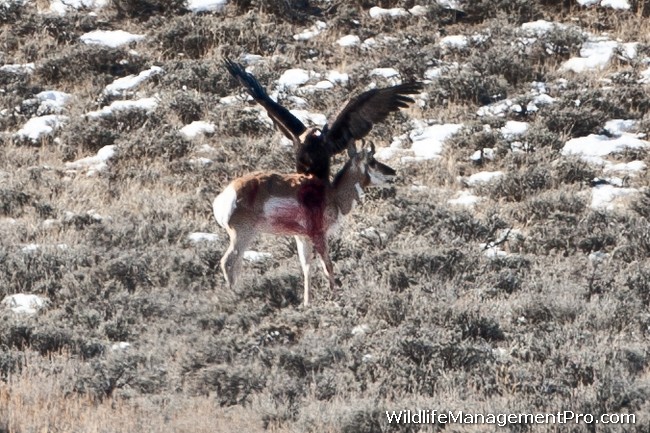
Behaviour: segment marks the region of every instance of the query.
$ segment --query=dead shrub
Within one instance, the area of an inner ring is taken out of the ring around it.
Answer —
[[[186,12],[186,4],[185,0],[112,0],[111,5],[116,10],[118,19],[126,17],[131,18],[135,18],[142,21],[146,21],[154,15],[168,16],[181,14]]]
[[[471,371],[478,367],[482,367],[489,368],[489,364],[494,360],[494,356],[491,350],[484,347],[477,347],[465,342],[453,342],[442,344],[438,349],[438,357],[444,369]]]
[[[21,351],[11,350],[7,346],[1,345],[0,346],[3,349],[0,352],[0,377],[4,381],[6,381],[8,377],[16,374],[20,372],[23,366],[24,355]],[[0,429],[2,429],[1,425]]]
[[[473,152],[477,150],[481,151],[486,148],[490,149],[507,145],[502,135],[495,127],[486,130],[483,124],[477,122],[465,126],[456,134],[447,141],[447,145],[450,152],[454,152],[458,149],[466,150],[465,156],[469,157]],[[500,125],[496,128],[503,126],[504,125]],[[481,161],[485,162],[483,158]]]
[[[507,80],[502,75],[491,75],[472,69],[462,68],[452,72],[446,73],[437,79],[437,85],[434,93],[432,92],[431,96],[434,103],[440,104],[446,102],[471,102],[481,105],[486,105],[496,101],[507,98],[508,86]]]
[[[408,307],[408,298],[404,298],[408,294],[402,295],[392,295],[382,297],[382,299],[378,299],[371,307],[370,313],[379,320],[385,321],[387,323],[391,326],[398,326],[402,323],[406,316]]]
[[[500,44],[489,47],[485,50],[476,50],[468,61],[474,71],[479,71],[484,74],[495,76],[502,76],[511,86],[516,86],[520,83],[538,80],[542,78],[535,69],[527,57],[520,48],[515,45],[504,46]]]
[[[63,156],[64,161],[71,161],[79,157],[80,153],[94,153],[103,147],[114,144],[120,134],[103,122],[98,122],[94,120],[83,119],[76,122],[72,122],[63,129],[60,134],[60,139]]]
[[[587,108],[579,108],[575,106],[565,105],[550,111],[545,118],[545,125],[547,129],[557,134],[573,137],[579,137],[598,132],[600,127],[607,119],[606,114],[599,110]]]
[[[76,83],[83,80],[102,87],[106,85],[116,77],[139,73],[146,65],[146,59],[142,56],[130,54],[127,49],[113,48],[97,45],[75,44],[54,52],[51,57],[43,60],[40,66],[36,69],[35,74],[39,79],[48,84],[58,84],[62,82]]]
[[[224,72],[223,68],[220,62],[207,60],[175,60],[167,63],[165,67],[166,73],[160,78],[162,87],[176,89],[185,88],[199,92],[200,94],[209,93],[215,94],[219,96],[225,96],[228,94],[231,84],[228,74]]]
[[[555,151],[560,151],[564,144],[560,136],[557,132],[553,132],[546,128],[540,125],[533,125],[522,135],[522,141],[528,144],[529,148],[536,150],[546,148]]]
[[[564,157],[555,162],[554,168],[554,177],[559,183],[566,184],[578,184],[587,185],[596,177],[598,173],[594,166],[579,158],[573,157]]]
[[[501,177],[489,185],[485,187],[490,197],[494,200],[502,200],[519,202],[535,194],[552,186],[552,178],[549,170],[539,167],[529,167],[522,171],[509,173],[505,176]]]
[[[632,203],[632,209],[641,216],[647,219],[650,219],[650,189],[647,189],[639,194],[639,198]]]
[[[557,56],[567,57],[578,53],[580,48],[587,38],[578,26],[565,26],[567,27],[554,26],[551,30],[540,35],[535,44],[543,54],[538,57],[544,58],[549,50]]]
[[[542,17],[542,11],[538,3],[525,0],[480,0],[468,2],[462,6],[466,16],[464,20],[474,23],[481,22],[500,16],[507,17],[510,22],[517,24],[536,20]]]
[[[357,409],[341,420],[341,433],[375,433],[381,431],[385,425],[381,422],[385,420],[384,415],[378,408],[372,409]]]
[[[204,98],[197,94],[191,94],[187,92],[176,92],[173,97],[170,103],[170,107],[181,120],[184,124],[188,124],[194,121],[197,121],[202,119],[206,110],[206,103]]]
[[[0,23],[4,24],[7,23],[15,23],[21,21],[23,13],[23,5],[19,2],[3,2],[0,6]]]
[[[197,59],[201,58],[210,51],[212,47],[223,42],[220,37],[219,31],[222,26],[216,27],[208,24],[207,18],[188,16],[175,17],[160,33],[156,35],[156,40],[165,54],[175,56],[181,53],[191,59]]]
[[[260,391],[264,388],[266,381],[265,375],[250,366],[236,368],[220,366],[207,367],[199,373],[195,391],[200,394],[207,393],[214,393],[215,397],[221,406],[243,405],[247,403],[254,393]]]
[[[295,307],[301,304],[302,300],[298,293],[302,294],[302,283],[301,278],[298,274],[285,272],[271,271],[264,275],[257,277],[253,277],[251,281],[247,279],[244,290],[242,294],[243,298],[258,298],[272,309],[276,310],[286,308],[291,306]],[[309,293],[314,296],[314,289]]]
[[[31,199],[31,195],[23,191],[23,188],[18,189],[10,188],[0,188],[0,214],[7,216],[18,216],[23,207],[29,203]]]
[[[597,399],[600,410],[605,413],[628,412],[633,413],[638,411],[648,399],[650,392],[647,388],[640,384],[634,384],[632,380],[624,375],[622,378],[620,374],[610,374],[602,378],[597,389]]]

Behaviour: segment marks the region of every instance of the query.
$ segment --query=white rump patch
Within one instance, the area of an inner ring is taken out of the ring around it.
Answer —
[[[237,194],[234,186],[230,183],[223,192],[216,197],[213,203],[213,210],[216,221],[222,228],[228,228],[229,221],[236,207],[237,198]]]

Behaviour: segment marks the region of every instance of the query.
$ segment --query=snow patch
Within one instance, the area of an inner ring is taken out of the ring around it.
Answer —
[[[416,16],[426,16],[428,9],[427,7],[420,5],[416,5],[411,8],[408,11],[411,15]]]
[[[444,8],[462,11],[461,5],[459,0],[436,0],[437,3]]]
[[[35,68],[35,63],[31,63],[19,64],[7,64],[0,67],[1,72],[9,73],[17,75],[22,74],[30,74],[34,72]]]
[[[306,110],[297,109],[295,110],[290,110],[291,113],[299,119],[302,123],[321,126],[327,124],[327,118],[324,114],[318,113],[313,113]]]
[[[327,28],[327,24],[322,21],[316,21],[316,23],[308,29],[303,30],[301,33],[295,34],[293,36],[294,40],[308,40],[320,34],[323,30]]]
[[[473,174],[466,179],[467,185],[472,186],[476,186],[482,184],[488,183],[500,177],[504,176],[504,173],[501,171],[484,171],[478,172]]]
[[[213,134],[215,131],[215,126],[213,123],[204,121],[193,121],[193,122],[181,128],[179,132],[184,137],[189,140],[195,139],[198,135]]]
[[[627,132],[631,132],[635,129],[638,124],[638,120],[628,119],[611,119],[605,123],[604,129],[613,136],[620,136]]]
[[[7,308],[18,314],[24,314],[31,315],[35,313],[46,305],[48,301],[46,299],[34,294],[25,294],[20,293],[6,296],[2,301],[2,305]]]
[[[25,100],[22,104],[39,104],[36,112],[38,116],[41,116],[51,114],[58,114],[62,112],[65,105],[72,96],[68,93],[52,90],[44,91],[37,94],[32,98]]]
[[[187,238],[190,242],[194,243],[209,242],[216,242],[220,240],[220,237],[216,234],[212,233],[200,232],[195,232],[189,234]]]
[[[528,122],[508,120],[504,126],[500,129],[501,133],[506,140],[510,140],[515,138],[523,134],[527,131],[530,126]]]
[[[377,19],[385,17],[400,17],[409,16],[409,12],[403,8],[399,7],[387,9],[376,6],[370,9],[369,12],[370,18]]]
[[[557,28],[565,28],[566,26],[560,23],[552,22],[541,19],[533,22],[522,23],[521,28],[526,34],[538,36],[542,36]]]
[[[532,100],[527,104],[526,108],[527,112],[531,113],[535,112],[539,110],[539,106],[545,106],[553,104],[556,99],[546,94],[539,94],[541,95],[534,96]]]
[[[647,169],[647,165],[645,162],[638,160],[625,163],[616,163],[606,164],[604,168],[604,172],[609,173],[613,173],[626,174],[630,176],[633,176],[642,172]]]
[[[40,245],[39,244],[31,243],[26,245],[21,248],[21,251],[26,254],[30,254],[31,253],[39,250],[40,249]]]
[[[470,160],[479,163],[485,159],[486,160],[493,160],[495,155],[495,149],[493,148],[483,148],[482,150],[478,150],[473,153],[470,157]]]
[[[451,49],[461,49],[467,47],[469,40],[468,36],[462,35],[451,35],[442,38],[439,43],[440,47]]]
[[[127,342],[116,342],[118,343],[114,343],[111,347],[111,351],[115,352],[124,351],[130,347],[131,345],[131,343]]]
[[[293,68],[285,71],[280,77],[277,82],[279,89],[293,89],[308,82],[312,78],[318,75],[312,71],[308,71],[303,69],[297,68]]]
[[[428,80],[432,80],[436,78],[440,77],[443,71],[443,67],[431,67],[433,68],[428,68],[424,73],[424,78]]]
[[[348,83],[349,79],[349,74],[345,73],[342,73],[335,70],[329,70],[326,75],[326,79],[335,84],[344,84]]]
[[[116,96],[124,94],[128,90],[135,88],[151,77],[163,73],[163,68],[156,66],[152,66],[151,68],[141,72],[137,75],[129,75],[115,80],[104,89],[104,94]]]
[[[20,130],[16,132],[15,136],[18,138],[27,139],[34,143],[43,137],[51,135],[55,130],[59,128],[68,120],[67,116],[51,114],[49,115],[34,117],[27,121]]]
[[[219,98],[219,103],[225,105],[231,105],[237,103],[240,99],[241,98],[237,95],[233,95],[229,96]]]
[[[107,167],[107,163],[115,154],[116,145],[109,145],[101,148],[96,155],[83,158],[73,162],[68,162],[65,164],[67,169],[74,171],[81,170],[87,170],[87,175],[91,176],[106,169]]]
[[[203,157],[198,157],[200,158],[192,158],[188,160],[189,163],[200,166],[204,166],[214,163],[211,159]]]
[[[501,117],[505,116],[509,112],[515,112],[520,113],[522,109],[521,105],[517,104],[513,101],[509,99],[504,100],[500,101],[484,106],[480,107],[477,111],[477,116],[494,116]]]
[[[393,68],[376,68],[370,71],[370,76],[381,76],[385,78],[390,78],[397,77],[400,75],[399,71]]]
[[[336,42],[339,46],[346,47],[355,46],[360,45],[361,41],[358,35],[346,35],[337,40]]]
[[[228,1],[226,0],[188,0],[187,5],[187,9],[194,13],[207,12],[221,12],[225,7]]]
[[[122,30],[107,31],[103,30],[95,30],[80,36],[80,40],[85,43],[88,44],[102,45],[114,48],[133,42],[136,42],[144,39],[144,35],[133,34]]]
[[[591,208],[597,210],[615,210],[616,208],[623,207],[628,198],[638,192],[639,190],[635,188],[621,188],[608,184],[600,184],[602,185],[597,185],[592,188],[592,195]]]
[[[482,249],[485,256],[492,259],[507,256],[508,254],[507,252],[502,250],[499,245],[495,245],[494,243],[485,244],[487,243],[482,243],[478,245]]]
[[[305,85],[298,88],[301,93],[312,93],[324,90],[328,90],[334,87],[334,85],[331,81],[327,80],[322,80],[312,85]],[[298,98],[297,105],[306,105],[306,101],[302,98]]]
[[[611,40],[605,37],[592,37],[582,45],[580,52],[580,57],[574,57],[564,62],[560,68],[561,71],[572,71],[576,73],[580,73],[593,70],[602,70],[607,66],[614,55],[615,51],[618,49],[623,52],[623,57],[629,59],[636,57],[638,43],[634,42],[621,44],[619,42]]]
[[[562,155],[576,155],[589,162],[599,164],[607,164],[603,157],[615,152],[622,151],[627,148],[635,149],[642,148],[649,148],[650,142],[638,138],[633,135],[624,132],[621,136],[615,137],[610,137],[603,135],[592,134],[588,136],[571,139],[566,142],[562,150]]]
[[[477,202],[481,200],[482,198],[473,194],[469,191],[464,190],[460,191],[456,197],[447,201],[449,204],[463,206],[474,206]]]
[[[363,336],[367,334],[370,330],[370,328],[367,324],[364,324],[356,326],[351,330],[351,334],[354,336]]]
[[[414,152],[416,159],[431,159],[439,157],[443,147],[444,141],[454,135],[462,128],[462,124],[440,124],[429,126],[412,131],[408,136],[412,141],[411,150]]]
[[[242,258],[247,261],[255,263],[263,262],[268,260],[272,258],[272,253],[254,251],[252,250],[247,250],[242,254]]]
[[[143,110],[147,112],[151,112],[158,106],[158,99],[153,97],[151,98],[143,98],[136,100],[121,100],[113,101],[109,106],[105,106],[100,110],[89,112],[85,115],[90,118],[98,118],[110,116],[117,112],[124,112],[138,110]]]
[[[630,4],[628,0],[576,0],[579,5],[584,6],[591,6],[599,4],[603,7],[608,7],[613,9],[626,10],[630,10]]]

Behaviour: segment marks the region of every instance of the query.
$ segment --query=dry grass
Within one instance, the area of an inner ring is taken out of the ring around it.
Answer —
[[[8,432],[45,431],[56,431],[98,433],[107,432],[151,432],[155,431],[198,432],[229,431],[234,427],[252,432],[265,431],[282,432],[277,429],[264,430],[261,426],[261,417],[254,417],[243,407],[222,408],[211,395],[193,397],[169,395],[152,399],[144,397],[97,399],[69,392],[69,383],[76,373],[78,360],[66,354],[51,355],[46,363],[36,354],[27,351],[25,364],[21,373],[11,376],[0,385],[0,416],[2,420],[0,428]]]
[[[0,15],[3,60],[8,63],[34,61],[41,66],[32,76],[1,75],[0,106],[15,107],[42,90],[59,89],[76,95],[64,111],[71,119],[55,136],[31,145],[12,137],[31,115],[11,109],[0,118],[0,296],[23,292],[48,297],[49,305],[33,317],[0,310],[0,432],[16,433],[39,431],[94,432],[204,431],[343,432],[442,431],[443,426],[388,426],[384,411],[417,408],[487,412],[534,412],[635,413],[639,422],[625,431],[647,432],[650,409],[649,303],[650,201],[646,190],[627,209],[612,213],[590,210],[591,179],[602,174],[598,168],[559,154],[566,139],[599,132],[606,120],[618,117],[639,119],[646,133],[650,98],[636,79],[644,63],[618,61],[589,79],[558,72],[558,65],[578,51],[581,39],[572,31],[549,36],[556,50],[549,54],[541,42],[527,51],[510,42],[522,22],[541,18],[554,19],[648,44],[641,5],[632,12],[579,8],[572,2],[481,0],[460,14],[442,10],[432,1],[427,18],[370,19],[365,1],[330,7],[329,2],[232,1],[223,15],[189,15],[173,0],[124,0],[92,16],[82,13],[53,18],[38,14],[32,5]],[[241,287],[228,291],[217,267],[227,241],[212,219],[209,201],[234,177],[257,169],[290,170],[292,152],[279,144],[279,136],[243,104],[221,105],[218,99],[241,91],[220,66],[221,55],[236,57],[245,51],[273,59],[254,67],[260,82],[271,83],[290,67],[349,72],[351,81],[328,92],[303,95],[311,112],[336,113],[342,102],[374,81],[383,86],[388,81],[368,75],[373,68],[395,66],[406,78],[421,78],[426,68],[459,62],[426,87],[431,100],[376,127],[371,139],[381,147],[410,129],[408,119],[464,123],[467,128],[447,143],[441,158],[418,164],[394,162],[400,176],[394,188],[371,192],[344,225],[341,236],[331,241],[332,255],[345,295],[333,300],[322,274],[315,278],[313,306],[301,307],[302,284],[294,246],[290,239],[262,237],[251,248],[274,253],[270,262],[246,265]],[[160,102],[156,111],[97,120],[80,117],[112,101],[101,90],[114,79],[155,65],[166,71],[126,98],[157,95]],[[475,114],[480,105],[507,97],[526,105],[531,81],[545,81],[556,103],[533,114],[481,119]],[[81,45],[77,40],[83,32],[107,27],[146,34],[148,39],[131,47],[105,49]],[[472,209],[447,204],[465,186],[457,178],[483,170],[505,172],[499,180],[472,190],[485,198]],[[93,176],[70,172],[64,163],[93,154],[109,143],[118,148],[106,171]],[[509,119],[532,123],[523,139],[533,150],[517,153],[497,131]],[[442,35],[488,33],[492,38],[459,51],[443,51],[438,44]],[[398,40],[371,50],[341,48],[333,43],[350,32],[363,38],[393,36]],[[214,135],[185,141],[177,129],[194,120],[211,120],[218,130]],[[318,39],[298,43],[291,37],[319,18],[331,25]],[[186,238],[190,233],[217,231],[219,242],[194,244]],[[496,147],[495,158],[475,165],[468,157],[483,147]],[[497,241],[508,256],[489,259],[478,245]],[[650,164],[650,152],[628,151],[614,156],[620,163],[638,159]],[[509,431],[556,431],[558,426],[509,426]],[[649,188],[647,175],[625,179],[627,186]],[[485,431],[485,427],[447,426],[455,431]],[[381,7],[412,6],[411,2],[383,1]],[[602,262],[588,259],[592,252],[608,253]],[[126,350],[113,350],[114,343],[131,342]],[[197,164],[197,157],[210,157],[212,164]],[[22,251],[27,244],[40,244],[39,250]],[[571,431],[594,431],[582,423]],[[600,425],[598,431],[622,431]],[[557,79],[570,79],[565,89]]]

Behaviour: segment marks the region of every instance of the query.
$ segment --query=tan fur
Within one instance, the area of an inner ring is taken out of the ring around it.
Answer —
[[[309,272],[314,250],[318,253],[332,290],[336,290],[336,283],[333,274],[333,266],[329,257],[327,241],[328,233],[336,223],[340,215],[346,215],[352,210],[354,202],[360,201],[359,190],[369,185],[371,177],[368,172],[386,169],[395,174],[393,170],[376,162],[370,152],[357,155],[350,160],[332,183],[326,183],[314,176],[301,174],[283,174],[271,172],[257,172],[233,180],[229,186],[236,191],[236,202],[226,226],[231,242],[221,261],[222,270],[229,285],[234,287],[241,263],[241,256],[249,244],[258,233],[292,235],[296,237],[299,255],[304,276],[304,304],[309,305]]]

